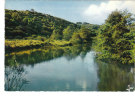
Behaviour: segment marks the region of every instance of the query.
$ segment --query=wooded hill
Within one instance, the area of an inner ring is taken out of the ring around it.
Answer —
[[[62,35],[62,33],[63,29],[67,27],[67,26],[72,24],[73,26],[77,27],[77,25],[75,24],[60,18],[54,17],[50,15],[46,14],[44,14],[37,12],[33,10],[29,11],[28,10],[24,11],[10,10],[6,9],[5,12],[5,35],[6,39],[11,39],[16,38],[20,39],[26,37],[34,35],[40,35],[45,37],[49,37],[55,32],[60,34],[56,34],[58,35]],[[61,38],[60,36],[59,38]]]
[[[64,38],[65,40],[69,40],[72,36],[74,31],[76,31],[82,27],[80,26],[90,26],[86,28],[96,29],[99,28],[99,25],[93,25],[85,22],[80,25],[81,24],[76,24],[63,19],[52,16],[47,14],[43,14],[35,11],[33,9],[29,11],[27,9],[26,11],[10,10],[6,9],[5,12],[5,38],[8,39],[22,39],[26,37],[36,37],[37,35],[40,36],[53,39],[60,40]]]

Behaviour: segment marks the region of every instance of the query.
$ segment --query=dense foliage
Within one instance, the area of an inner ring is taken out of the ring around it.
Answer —
[[[128,11],[118,11],[116,10],[110,14],[108,18],[105,22],[105,24],[104,24],[100,27],[96,41],[96,49],[99,53],[98,59],[106,59],[110,58],[123,63],[133,63],[134,61],[134,57],[135,51],[134,53],[135,39],[135,31],[133,27],[134,27],[134,21],[132,17],[132,14],[127,12]]]
[[[33,10],[29,11],[28,10],[24,11],[11,10],[7,10],[6,8],[5,13],[5,25],[6,23],[5,28],[6,32],[5,37],[9,39],[13,39],[17,38],[22,39],[22,38],[34,35],[40,35],[44,37],[49,37],[53,34],[54,35],[59,35],[61,36],[56,36],[56,39],[61,39],[62,37],[62,32],[67,26],[71,24],[76,25],[76,24],[70,22],[63,19],[62,19],[48,15],[49,14],[44,14],[37,12]]]

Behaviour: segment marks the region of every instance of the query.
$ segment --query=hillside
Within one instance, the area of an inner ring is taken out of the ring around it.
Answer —
[[[5,12],[5,46],[6,50],[20,50],[33,48],[37,47],[48,46],[64,46],[76,44],[80,44],[92,41],[92,37],[96,36],[97,35],[97,31],[99,27],[99,25],[94,25],[87,23],[86,25],[85,21],[82,25],[76,23],[76,24],[65,20],[60,18],[55,17],[50,15],[37,12],[33,10],[33,9],[29,11],[27,9],[26,11],[10,10],[6,9]]]
[[[54,31],[58,31],[56,32],[60,35],[62,35],[62,31],[69,25],[72,24],[76,27],[77,25],[75,24],[60,18],[54,17],[50,15],[46,14],[44,14],[37,12],[32,9],[31,11],[25,10],[27,11],[10,10],[6,9],[5,12],[5,38],[8,39],[21,39],[25,37],[38,35],[43,36],[47,38],[51,36]],[[61,36],[60,38],[62,38]]]

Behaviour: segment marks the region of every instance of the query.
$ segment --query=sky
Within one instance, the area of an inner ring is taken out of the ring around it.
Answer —
[[[49,14],[53,16],[59,17],[64,19],[75,23],[78,22],[87,22],[93,24],[102,24],[106,21],[105,20],[111,12],[117,9],[119,10],[123,10],[126,9],[132,13],[135,14],[135,1],[133,0],[6,0],[5,7],[6,9],[21,10],[28,10],[33,9],[38,12],[43,12],[41,13]]]

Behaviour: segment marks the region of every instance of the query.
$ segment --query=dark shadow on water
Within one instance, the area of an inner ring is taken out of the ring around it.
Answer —
[[[131,68],[132,66],[125,65],[117,63],[111,62],[112,63],[108,63],[101,61],[97,61],[98,66],[99,70],[98,71],[98,75],[100,80],[98,84],[98,87],[99,91],[126,91],[128,85],[133,83],[134,81],[134,77],[132,71],[131,73]]]

